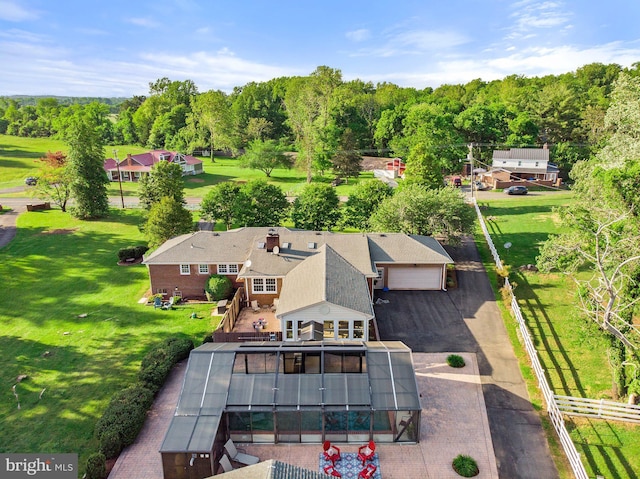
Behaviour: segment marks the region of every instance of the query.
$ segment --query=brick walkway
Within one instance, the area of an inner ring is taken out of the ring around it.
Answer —
[[[135,443],[124,450],[120,455],[107,479],[131,479],[135,478],[156,479],[163,479],[161,456],[159,450],[176,407],[182,385],[187,359],[174,367],[148,414],[147,419]]]
[[[467,366],[461,369],[450,368],[446,363],[447,353],[413,353],[417,382],[422,404],[421,429],[421,441],[418,445],[384,444],[377,445],[383,479],[452,479],[460,477],[452,470],[451,463],[456,454],[468,454],[475,458],[481,471],[477,479],[498,479],[497,467],[486,412],[476,357],[474,353],[458,353],[465,358]],[[133,478],[162,479],[161,457],[158,451],[176,406],[186,362],[173,371],[166,385],[159,394],[146,423],[136,443],[122,453],[108,479],[128,479]],[[318,445],[285,444],[271,445],[242,444],[242,448],[264,460],[275,459],[318,471],[318,454],[322,446]],[[357,451],[358,444],[345,444],[340,446],[344,452]]]

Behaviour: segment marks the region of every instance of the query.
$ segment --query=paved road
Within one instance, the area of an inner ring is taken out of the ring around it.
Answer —
[[[485,401],[500,477],[509,479],[558,478],[558,473],[552,460],[539,418],[532,406],[492,290],[474,242],[468,238],[460,247],[448,249],[457,265],[459,287],[445,292],[430,292],[410,291],[381,293],[376,295],[389,299],[390,303],[376,306],[375,312],[382,340],[402,340],[416,352],[472,352],[477,354]]]

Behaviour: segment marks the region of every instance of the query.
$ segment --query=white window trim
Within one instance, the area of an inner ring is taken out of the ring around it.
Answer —
[[[209,265],[207,264],[199,264],[198,267],[198,273],[201,274],[209,274]]]
[[[238,274],[239,271],[238,266],[236,263],[219,263],[221,264],[217,264],[217,270],[218,274]],[[232,268],[236,270],[232,272]]]
[[[263,277],[257,278],[251,278],[251,285],[253,294],[278,294],[277,278]],[[274,280],[274,290],[268,290],[267,288],[267,280]],[[256,287],[256,280],[262,283],[261,287],[258,290]]]
[[[190,275],[190,265],[188,264],[180,264],[180,274],[183,275]],[[186,272],[184,268],[184,267],[186,267]]]

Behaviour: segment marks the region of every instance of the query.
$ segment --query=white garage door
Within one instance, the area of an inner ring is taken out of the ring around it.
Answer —
[[[388,269],[388,287],[392,290],[440,290],[442,282],[442,268],[438,266],[434,267],[418,267],[410,266],[408,267],[393,267]]]

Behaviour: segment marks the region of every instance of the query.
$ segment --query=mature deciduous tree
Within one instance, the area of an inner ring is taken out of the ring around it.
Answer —
[[[283,146],[274,140],[263,140],[257,139],[250,142],[244,154],[240,158],[240,166],[246,168],[255,169],[264,172],[267,177],[270,177],[272,172],[276,168],[283,168],[290,169],[293,165],[294,161],[291,155],[287,155]]]
[[[241,204],[245,202],[244,196],[239,185],[232,182],[222,182],[212,187],[205,195],[201,203],[201,213],[203,217],[211,221],[219,220],[223,222],[229,230],[238,216],[238,211]]]
[[[200,124],[208,133],[208,141],[207,143],[210,148],[211,160],[214,161],[214,155],[213,153],[215,149],[226,150],[235,150],[237,146],[237,142],[233,131],[234,120],[230,102],[226,94],[218,90],[210,90],[195,97],[192,104],[193,112],[193,118],[196,124]]]
[[[35,189],[36,196],[48,199],[58,206],[64,212],[66,212],[66,206],[71,196],[71,187],[74,176],[67,162],[67,157],[63,152],[59,151],[53,153],[49,151],[44,157],[39,159],[43,164],[39,170],[38,175],[38,180]]]
[[[351,177],[357,177],[362,169],[362,157],[356,149],[356,143],[354,135],[350,128],[347,128],[344,132],[341,139],[338,151],[335,152],[332,159],[333,169],[335,173],[342,177],[348,178]]]
[[[139,197],[141,205],[148,210],[163,197],[171,197],[181,204],[184,204],[184,184],[182,176],[182,169],[179,164],[163,160],[155,164],[148,175],[144,175],[140,180]]]
[[[339,204],[339,199],[334,189],[329,185],[317,183],[307,184],[293,203],[291,217],[296,228],[319,231],[329,230],[336,225],[340,217]]]
[[[281,189],[277,186],[268,184],[265,180],[254,180],[247,183],[241,187],[241,196],[239,197],[236,222],[240,225],[245,226],[279,226],[284,218],[288,215],[290,205]]]
[[[145,234],[150,248],[155,248],[159,246],[169,239],[173,237],[193,231],[194,226],[191,212],[185,208],[183,204],[172,197],[163,197],[160,201],[156,203],[151,207],[145,227]]]
[[[405,186],[392,196],[382,201],[370,219],[371,228],[376,231],[401,232],[409,234],[417,234],[431,236],[443,236],[446,242],[455,244],[462,236],[473,232],[475,214],[472,208],[464,202],[462,194],[456,189],[448,187],[435,190],[428,190],[416,184]]]
[[[342,209],[342,224],[347,227],[353,227],[363,231],[370,229],[369,221],[371,216],[380,203],[393,194],[392,188],[381,181],[375,179],[360,182],[354,189]]]

